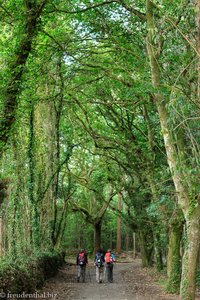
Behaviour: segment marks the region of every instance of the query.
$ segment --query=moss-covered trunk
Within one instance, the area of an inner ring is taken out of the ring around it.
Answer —
[[[174,221],[172,225],[171,223],[169,234],[168,254],[167,257],[167,273],[168,277],[167,286],[167,291],[172,292],[170,293],[175,293],[179,292],[180,287],[181,275],[181,262],[180,245],[182,237],[183,227],[183,223],[179,220],[175,223]]]
[[[25,65],[32,48],[33,41],[36,35],[37,31],[37,27],[41,13],[47,1],[44,1],[39,4],[38,5],[38,1],[26,0],[28,1],[24,1],[25,6],[21,8],[21,13],[19,9],[19,18],[22,18],[23,24],[18,37],[19,42],[19,46],[15,49],[15,53],[11,54],[13,57],[13,62],[10,68],[10,77],[6,86],[4,94],[4,100],[2,112],[2,116],[0,122],[0,158],[2,155],[6,144],[10,134],[10,132],[16,117],[16,109],[18,104],[17,99],[20,92],[21,79],[25,69]]]
[[[29,134],[28,155],[29,171],[28,190],[29,204],[30,209],[29,209],[31,225],[30,235],[30,239],[31,245],[37,249],[39,248],[40,242],[40,233],[39,214],[38,209],[37,202],[35,198],[35,123],[34,112],[35,110],[33,105],[31,108],[29,120]]]
[[[152,266],[153,262],[152,260],[153,246],[153,240],[152,235],[150,239],[148,234],[148,237],[144,232],[140,231],[139,234],[139,240],[141,255],[142,263],[142,267],[147,267]],[[152,242],[152,243],[150,242],[151,240]]]
[[[3,254],[3,225],[1,215],[0,217],[0,256],[4,255]]]
[[[181,300],[195,300],[195,286],[196,282],[195,280],[197,257],[199,247],[200,231],[200,225],[199,221],[200,217],[200,207],[198,199],[193,194],[193,187],[189,176],[182,171],[183,167],[182,162],[175,146],[176,144],[176,140],[173,134],[173,130],[170,126],[170,120],[166,106],[167,102],[162,93],[160,83],[159,53],[157,52],[156,35],[157,37],[154,15],[154,8],[153,4],[150,0],[146,0],[147,15],[147,28],[148,32],[147,39],[147,49],[150,63],[151,71],[152,85],[155,90],[154,97],[155,103],[157,108],[161,126],[168,162],[171,172],[178,200],[179,205],[183,212],[186,223],[186,232],[187,246],[185,252],[183,263],[183,268],[181,280]]]
[[[152,204],[158,200],[158,195],[157,188],[155,182],[155,156],[156,158],[154,144],[155,144],[153,131],[148,113],[148,111],[145,105],[144,106],[143,113],[147,125],[148,135],[148,173],[147,178],[150,188],[152,196],[151,199]],[[157,270],[160,271],[163,269],[162,252],[160,240],[159,220],[160,219],[154,216],[154,217],[152,222],[154,223],[152,227],[153,236],[154,242],[154,250],[155,254],[156,266]]]
[[[156,264],[156,268],[158,271],[162,271],[163,269],[163,265],[162,252],[161,243],[160,232],[155,232],[153,233],[154,239],[154,248]]]
[[[199,244],[200,228],[199,224],[200,220],[199,216],[199,212],[197,211],[192,217],[187,220],[186,221],[187,227],[186,225],[187,235],[186,242],[183,260],[182,270],[181,291],[180,289],[181,299],[188,300],[194,300],[195,298],[196,276],[196,271],[198,258]]]

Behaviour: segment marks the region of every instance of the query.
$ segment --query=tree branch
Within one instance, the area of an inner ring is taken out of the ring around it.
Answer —
[[[87,220],[90,224],[94,224],[94,219],[87,209],[83,208],[85,207],[78,206],[78,205],[74,203],[72,209],[73,212],[82,212],[85,216]]]
[[[138,17],[140,20],[145,21],[146,21],[146,14],[139,11],[131,6],[127,5],[124,0],[118,0],[118,4],[119,3],[127,10]]]
[[[55,12],[60,12],[69,14],[73,14],[85,12],[89,10],[93,9],[106,5],[113,3],[117,3],[119,1],[113,0],[109,0],[93,5],[87,7],[82,9],[81,8],[77,8],[77,9],[72,11],[70,10],[65,10],[57,8],[54,4],[54,10],[52,11],[47,12],[50,13],[57,11]]]

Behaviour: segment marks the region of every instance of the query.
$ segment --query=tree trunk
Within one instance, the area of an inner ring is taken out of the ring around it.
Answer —
[[[155,25],[153,12],[154,8],[151,1],[147,0],[147,28],[148,32],[147,41],[147,48],[151,69],[152,84],[156,91],[154,94],[154,98],[157,108],[160,120],[161,127],[164,140],[168,163],[170,168],[178,199],[178,202],[183,212],[186,222],[187,242],[187,246],[184,257],[183,264],[183,269],[181,281],[181,300],[195,300],[195,280],[197,257],[200,235],[200,208],[198,200],[194,198],[192,191],[189,191],[190,185],[190,179],[187,175],[186,179],[183,173],[181,173],[180,162],[178,159],[178,155],[175,146],[176,142],[171,131],[168,114],[166,107],[166,102],[160,91],[160,74],[158,62],[159,57],[156,52],[157,46],[154,42],[156,29]]]
[[[183,222],[179,220],[178,221],[176,220],[172,225],[170,228],[169,237],[168,253],[167,260],[167,273],[168,277],[167,286],[167,291],[171,293],[175,293],[179,292],[180,287],[181,273],[181,262],[180,245],[182,237],[183,227]]]
[[[66,225],[66,221],[67,207],[67,199],[65,199],[64,202],[61,214],[60,219],[58,223],[55,240],[56,240],[56,242],[55,247],[58,248],[60,247],[62,239]]]
[[[200,0],[196,0],[196,19],[197,35],[197,45],[198,57],[199,55],[198,60],[198,78],[197,95],[197,101],[199,101],[200,99]]]
[[[135,260],[136,256],[136,235],[134,231],[133,233],[133,257]]]
[[[151,200],[152,203],[156,202],[158,198],[158,194],[155,182],[155,156],[156,158],[154,147],[154,136],[150,120],[146,106],[144,105],[143,113],[147,125],[148,135],[148,157],[147,155],[148,161],[147,159],[148,165],[148,171],[147,180],[148,180],[152,195]],[[163,269],[162,252],[160,240],[159,219],[158,217],[154,217],[153,222],[154,223],[152,227],[153,236],[154,240],[154,250],[155,254],[156,266],[157,270],[160,271]]]
[[[1,158],[6,144],[9,137],[12,126],[15,121],[15,117],[17,105],[17,97],[20,91],[21,78],[24,72],[26,62],[31,51],[32,47],[33,40],[36,34],[37,25],[42,11],[47,1],[43,1],[43,3],[37,4],[38,1],[28,0],[24,1],[26,6],[24,11],[22,11],[20,17],[25,16],[24,24],[21,33],[19,45],[17,49],[15,49],[15,55],[13,55],[13,62],[10,69],[10,73],[11,75],[4,94],[4,106],[2,111],[2,115],[0,123],[0,158]]]
[[[163,269],[162,252],[160,240],[160,236],[159,219],[156,217],[154,217],[152,228],[154,245],[155,258],[156,262],[156,267],[158,271],[164,270]],[[147,178],[150,186],[152,197],[152,203],[154,203],[157,199],[157,192],[154,177],[154,172],[153,165],[151,166],[152,163],[150,161],[149,176],[148,175]],[[153,154],[152,152],[151,154]]]
[[[130,238],[128,234],[126,236],[126,251],[130,250],[129,249],[129,244]]]
[[[118,210],[119,212],[117,222],[117,244],[116,249],[117,253],[121,253],[121,218],[120,214],[121,210],[121,195],[122,194],[118,193]]]
[[[2,219],[0,216],[0,256],[4,255],[3,254],[3,226]]]
[[[30,238],[31,246],[33,246],[33,241],[34,237],[33,236],[34,226],[33,222],[34,216],[33,217],[34,203],[34,108],[32,105],[30,113],[29,126],[29,135],[28,154],[29,170],[28,189],[28,194],[30,206],[30,219],[31,225],[30,223],[31,228],[30,233]]]
[[[61,71],[62,64],[60,59],[58,64],[59,74],[61,84],[59,93],[59,97],[57,105],[55,103],[55,117],[56,115],[55,122],[55,145],[56,143],[55,152],[55,165],[57,168],[60,164],[60,126],[61,116],[63,105],[63,98],[64,82],[63,75]],[[52,232],[52,241],[54,246],[56,245],[57,241],[57,236],[56,229],[58,221],[58,209],[57,204],[58,198],[59,182],[60,172],[60,168],[54,178],[53,195],[53,203],[54,211],[53,209],[54,215],[53,225]]]
[[[35,135],[34,124],[35,120],[34,115],[34,106],[31,107],[30,118],[30,126],[28,151],[29,167],[29,183],[28,181],[29,187],[29,192],[30,210],[31,230],[31,234],[30,239],[32,246],[38,249],[40,245],[40,227],[39,218],[38,207],[36,199],[34,195],[35,187]]]
[[[186,228],[187,233],[187,237],[184,254],[183,259],[182,269],[181,290],[181,299],[188,300],[193,300],[195,299],[196,277],[196,271],[198,258],[199,244],[200,229],[199,222],[199,213],[197,210],[197,214],[188,220],[186,220],[187,227]]]
[[[101,246],[101,228],[102,222],[100,219],[100,221],[94,224],[94,251],[96,254],[96,252]]]
[[[154,248],[156,263],[156,268],[159,272],[163,270],[163,267],[162,252],[160,238],[160,232],[156,233],[158,232],[153,232],[154,240]],[[156,225],[154,226],[159,226],[157,225]]]
[[[141,231],[139,233],[139,239],[141,255],[142,263],[142,267],[147,267],[152,266],[152,257],[153,245],[149,245],[149,244],[146,239],[146,237],[148,236]]]
[[[35,178],[35,184],[37,187],[37,192],[36,197],[39,207],[40,232],[41,242],[42,247],[52,248],[52,236],[54,213],[54,207],[55,183],[54,179],[56,175],[56,168],[57,168],[55,155],[56,157],[56,138],[55,129],[56,117],[55,108],[52,102],[50,103],[39,102],[35,107],[35,147],[36,165],[35,167],[37,171]],[[51,91],[47,89],[46,91],[46,95],[50,95]],[[45,156],[43,154],[45,148]]]

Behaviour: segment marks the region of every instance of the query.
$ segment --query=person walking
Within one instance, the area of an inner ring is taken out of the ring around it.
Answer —
[[[103,281],[104,267],[105,261],[104,254],[102,250],[103,249],[99,249],[96,254],[95,256],[94,263],[96,267],[96,279],[97,283],[102,283]]]
[[[84,249],[80,249],[82,250],[77,254],[76,260],[77,268],[77,282],[80,282],[81,278],[83,283],[84,282],[85,282],[86,266],[86,265],[88,262],[86,251]]]
[[[107,279],[109,283],[112,283],[113,281],[113,263],[115,262],[115,258],[113,254],[112,254],[110,249],[108,249],[105,255],[105,261],[106,267]]]

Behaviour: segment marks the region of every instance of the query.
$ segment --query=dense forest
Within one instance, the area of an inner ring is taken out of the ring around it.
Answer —
[[[81,247],[86,247],[91,255],[99,247],[109,247],[117,252],[128,251],[139,252],[144,267],[155,265],[158,271],[166,270],[168,278],[166,289],[173,293],[180,293],[180,300],[194,300],[199,271],[200,211],[200,35],[200,0],[133,0],[5,0],[0,2],[0,80],[1,108],[0,131],[1,176],[0,185],[0,282],[5,289],[10,287],[9,269],[28,273],[25,263],[29,265],[29,278],[36,259],[52,257],[58,266],[60,252],[75,253]]]

